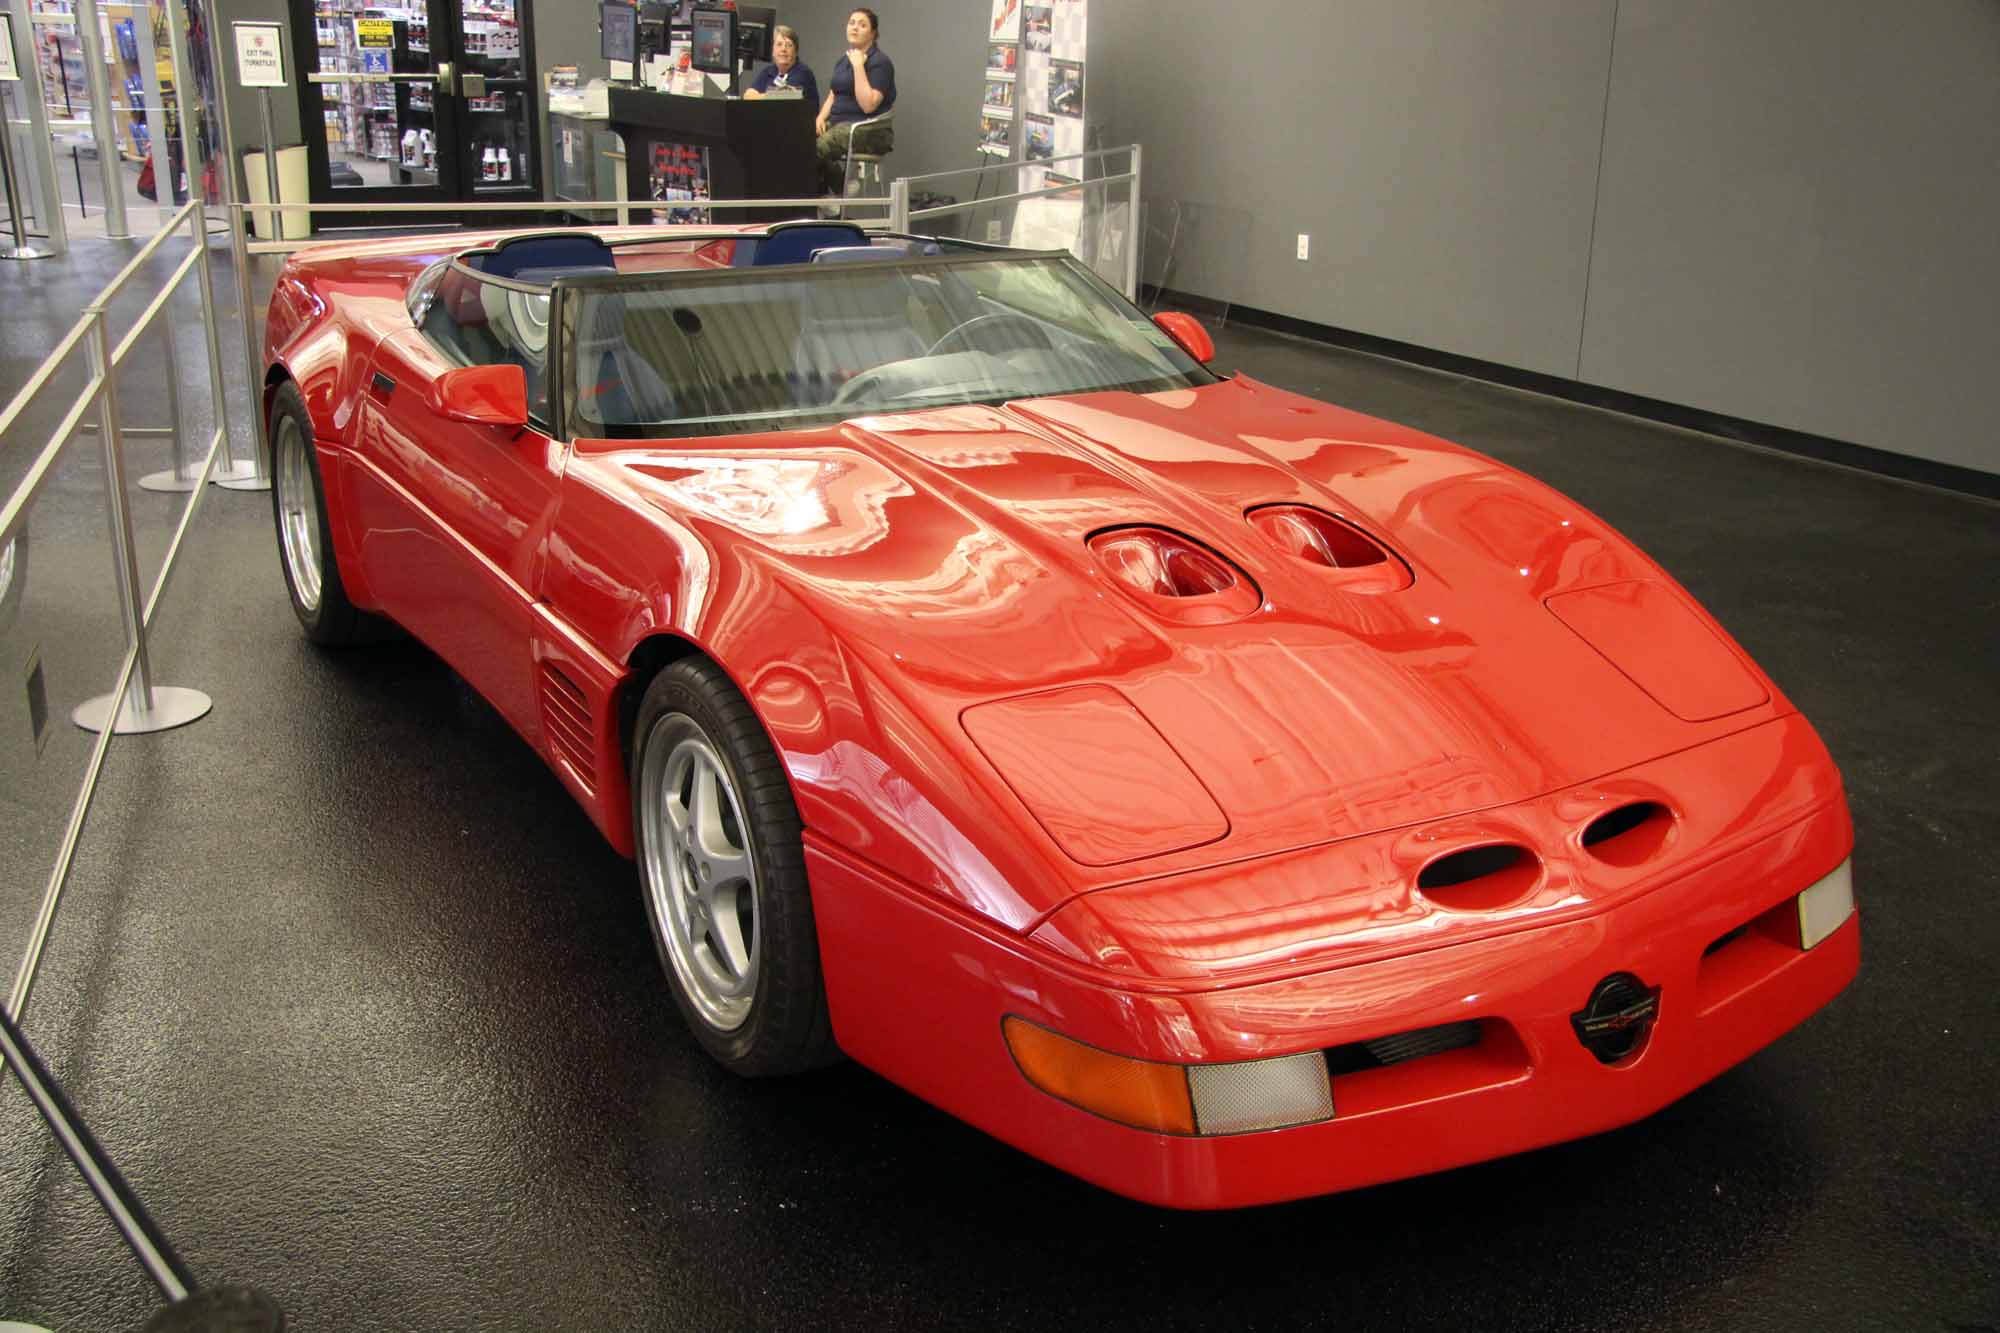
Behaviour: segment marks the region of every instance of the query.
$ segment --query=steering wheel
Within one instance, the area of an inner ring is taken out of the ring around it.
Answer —
[[[934,356],[955,339],[965,341],[965,350],[996,351],[992,346],[976,347],[964,338],[968,333],[983,326],[1002,323],[1022,326],[1032,338],[1018,345],[1044,350],[1054,350],[1055,345],[1042,325],[1026,316],[1010,312],[998,312],[978,315],[964,321],[952,328],[926,349],[925,356]]]

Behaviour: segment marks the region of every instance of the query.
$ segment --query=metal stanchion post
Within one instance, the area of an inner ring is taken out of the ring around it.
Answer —
[[[1140,244],[1144,233],[1139,225],[1142,203],[1142,147],[1134,143],[1130,148],[1130,164],[1131,180],[1128,188],[1129,212],[1127,220],[1125,294],[1128,300],[1137,302],[1140,265]]]
[[[287,240],[283,216],[276,207],[281,202],[276,139],[272,114],[270,89],[261,89],[260,94],[260,112],[263,148],[263,157],[267,186],[267,202],[272,206],[265,216],[265,222],[259,229],[264,240]]]
[[[169,425],[167,429],[172,433],[174,466],[168,470],[146,474],[137,483],[142,489],[153,492],[190,492],[199,485],[199,464],[191,458],[187,443],[187,433],[182,419],[180,397],[181,377],[178,361],[174,323],[170,317],[164,317],[158,322],[163,345],[167,392],[166,397]]]
[[[111,693],[90,698],[72,710],[72,721],[83,730],[102,731],[108,725],[118,734],[141,734],[169,729],[197,720],[211,710],[212,699],[199,690],[153,684],[127,486],[116,392],[116,370],[103,306],[92,306],[85,312],[91,323],[86,345],[93,378],[98,384],[97,424],[102,445],[116,583],[136,666],[124,697]]]
[[[34,245],[27,236],[25,220],[27,211],[13,157],[11,121],[7,118],[4,98],[0,98],[0,187],[5,189],[11,224],[12,240],[0,238],[0,259],[30,260],[54,255],[55,250]]]
[[[224,459],[218,461],[210,476],[218,485],[237,490],[268,490],[270,482],[261,465],[252,428],[251,460],[238,460],[228,426],[227,397],[224,386],[219,336],[216,328],[213,280],[209,263],[195,265],[200,285],[206,350],[209,362],[213,419],[224,440]],[[205,198],[198,184],[192,76],[183,5],[171,2],[165,6],[184,159],[190,166],[192,212],[191,233],[196,248],[206,251],[208,244]]]
[[[93,136],[97,142],[105,211],[105,236],[112,239],[127,239],[130,235],[124,191],[124,181],[117,144],[117,127],[114,121],[106,62],[96,0],[77,0],[76,10],[77,28],[84,54]]]
[[[268,476],[269,443],[264,438],[266,426],[261,411],[259,350],[248,239],[247,180],[239,187],[237,173],[241,159],[229,109],[227,71],[234,67],[224,62],[220,23],[212,22],[208,25],[211,67],[224,87],[218,99],[223,143],[223,164],[218,176],[223,188],[223,201],[227,211],[238,308],[237,324],[242,336],[247,399],[252,409],[250,427],[253,452],[253,475]],[[282,62],[282,31],[280,57]]]
[[[910,195],[908,178],[899,178],[890,183],[889,226],[892,232],[907,234],[909,229]]]
[[[29,4],[20,4],[13,15],[0,13],[0,42],[10,39],[8,63],[18,82],[10,84],[12,95],[18,98],[32,156],[31,165],[15,157],[14,190],[23,185],[22,177],[31,167],[41,205],[34,211],[46,236],[45,243],[28,246],[35,254],[15,252],[11,257],[22,259],[64,254],[67,250],[67,231],[55,171],[52,136],[47,117],[47,102]],[[9,203],[17,218],[26,219],[28,201],[25,192],[10,192]],[[0,134],[12,134],[11,120],[0,115]],[[22,26],[15,32],[15,19]],[[10,90],[0,86],[0,94]]]

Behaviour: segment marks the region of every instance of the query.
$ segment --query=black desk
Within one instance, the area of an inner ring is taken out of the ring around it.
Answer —
[[[685,144],[707,148],[711,197],[725,199],[811,198],[818,194],[814,120],[818,109],[802,98],[745,100],[688,97],[613,86],[608,93],[609,126],[624,138],[628,195],[636,204],[652,198],[651,171],[654,144]],[[806,207],[794,210],[717,210],[714,221],[771,221],[815,214],[816,209]]]

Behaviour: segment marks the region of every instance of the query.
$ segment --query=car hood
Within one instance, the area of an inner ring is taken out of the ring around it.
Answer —
[[[962,792],[937,797],[945,815],[993,861],[1019,860],[1009,843],[1041,837],[1060,854],[1036,859],[1020,908],[999,914],[1022,926],[1078,892],[1519,802],[1737,731],[1786,709],[1768,681],[1662,572],[1595,517],[1527,476],[1445,441],[1240,378],[1201,388],[1152,394],[1108,393],[858,419],[833,430],[653,449],[604,444],[601,463],[783,581],[930,737],[904,760],[918,787],[943,748],[993,802],[982,811]],[[1255,582],[1254,610],[1225,624],[1179,624],[1124,589],[1086,545],[1093,533],[1146,525],[1195,538]],[[1368,590],[1283,551],[1246,520],[1246,510],[1279,503],[1313,506],[1369,534],[1409,569],[1408,587]]]

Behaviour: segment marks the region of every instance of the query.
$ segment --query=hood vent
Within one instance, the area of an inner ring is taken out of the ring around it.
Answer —
[[[1508,906],[1525,897],[1541,877],[1541,861],[1531,850],[1515,844],[1487,844],[1454,851],[1431,861],[1418,875],[1418,887],[1425,897],[1443,907],[1458,910],[1494,910]]]
[[[1159,617],[1182,624],[1203,625],[1230,623],[1248,616],[1261,605],[1262,595],[1252,582],[1224,558],[1190,538],[1163,528],[1132,527],[1106,530],[1087,539],[1089,549],[1117,586]]]
[[[1290,557],[1336,574],[1344,592],[1377,593],[1401,590],[1414,582],[1410,570],[1373,537],[1356,527],[1319,510],[1300,505],[1275,504],[1247,511],[1246,520],[1263,536]]]
[[[1652,801],[1637,801],[1616,808],[1591,821],[1581,834],[1581,844],[1598,859],[1614,866],[1633,867],[1652,857],[1664,846],[1674,826],[1673,817],[1664,806]]]

